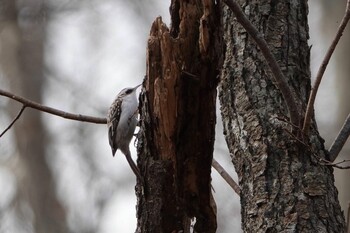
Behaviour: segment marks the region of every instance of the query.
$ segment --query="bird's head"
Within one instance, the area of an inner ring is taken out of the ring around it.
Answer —
[[[122,98],[129,95],[133,93],[135,93],[135,92],[138,87],[142,85],[143,84],[140,84],[132,88],[130,88],[130,87],[122,89],[118,95],[119,98]]]

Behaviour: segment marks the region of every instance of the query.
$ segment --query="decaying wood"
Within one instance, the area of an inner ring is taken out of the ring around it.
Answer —
[[[141,123],[138,149],[140,170],[145,178],[145,184],[143,188],[138,187],[137,193],[138,197],[138,221],[137,232],[178,232],[186,228],[189,219],[195,218],[194,231],[199,232],[216,232],[216,211],[211,200],[211,165],[213,152],[216,118],[216,92],[221,56],[220,22],[219,7],[214,1],[206,0],[193,0],[187,1],[173,0],[170,8],[172,24],[169,30],[160,17],[155,20],[151,28],[147,52],[147,72],[143,92],[140,97],[141,109]]]

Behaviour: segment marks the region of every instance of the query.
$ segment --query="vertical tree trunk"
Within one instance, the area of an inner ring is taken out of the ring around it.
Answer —
[[[242,224],[244,232],[344,232],[344,218],[337,199],[337,191],[334,186],[333,169],[318,163],[318,158],[327,158],[327,153],[323,146],[324,141],[318,134],[316,123],[312,125],[310,136],[304,145],[288,132],[289,128],[286,107],[281,94],[269,77],[272,75],[256,45],[241,26],[236,21],[232,12],[225,7],[224,14],[224,38],[226,45],[226,51],[220,93],[224,130],[234,165],[238,174],[241,191]],[[301,0],[293,1],[275,0],[257,1],[240,1],[244,11],[255,25],[264,35],[298,99],[299,104],[304,110],[310,90],[309,56],[307,15],[308,9],[305,1]]]
[[[43,69],[44,63],[43,56],[45,33],[44,5],[42,1],[36,0],[22,2],[18,2],[11,0],[4,1],[0,10],[1,23],[0,28],[1,39],[0,64],[5,77],[7,78],[10,87],[13,92],[35,101],[42,102],[42,96],[44,84]],[[14,129],[17,145],[17,151],[20,158],[17,170],[18,172],[19,184],[17,197],[19,198],[18,203],[24,200],[28,201],[29,205],[34,213],[34,220],[33,227],[36,233],[58,232],[67,232],[65,221],[65,212],[56,197],[54,181],[46,160],[46,149],[48,146],[48,141],[46,131],[42,121],[40,112],[32,109],[26,109],[21,120],[14,125]],[[21,107],[11,101],[9,107],[10,111],[15,115]],[[19,225],[24,222],[18,222]]]
[[[178,232],[187,229],[189,218],[195,218],[196,222],[194,228],[196,232],[216,232],[216,215],[211,196],[210,176],[214,142],[216,92],[220,62],[221,50],[219,6],[210,0],[193,0],[187,1],[173,0],[170,7],[172,26],[170,31],[160,18],[156,19],[152,26],[148,42],[147,59],[147,76],[144,84],[145,89],[140,98],[141,106],[141,126],[138,151],[139,155],[139,165],[145,180],[144,190],[138,189],[138,223],[137,232]]]

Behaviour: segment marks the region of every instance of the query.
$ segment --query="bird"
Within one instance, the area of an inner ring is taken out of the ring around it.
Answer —
[[[136,89],[143,84],[141,84],[131,88],[123,88],[117,96],[108,110],[107,121],[109,142],[112,152],[113,158],[118,149],[124,154],[130,166],[134,173],[141,182],[143,180],[139,170],[136,165],[131,156],[129,145],[134,134],[135,129],[137,124],[137,119],[138,103],[136,95]]]

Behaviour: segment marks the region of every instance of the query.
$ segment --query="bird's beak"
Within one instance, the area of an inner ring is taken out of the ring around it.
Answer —
[[[133,88],[135,90],[142,85],[142,83],[138,85]]]

